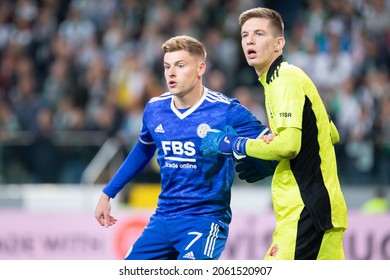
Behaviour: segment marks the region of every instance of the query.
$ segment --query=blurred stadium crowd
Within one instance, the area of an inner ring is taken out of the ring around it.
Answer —
[[[138,138],[143,109],[147,99],[165,92],[162,62],[161,44],[170,36],[182,34],[192,35],[203,41],[208,51],[208,65],[205,84],[210,88],[238,98],[265,123],[262,89],[252,68],[247,65],[241,50],[238,17],[243,10],[256,6],[264,6],[276,9],[284,18],[287,44],[283,54],[288,61],[303,68],[317,85],[329,111],[339,130],[342,141],[336,148],[339,164],[340,179],[343,184],[390,186],[390,0],[275,0],[271,1],[239,0],[226,1],[220,0],[155,0],[2,0],[0,6],[0,183],[78,183],[83,172],[106,139],[114,137],[128,150]]]

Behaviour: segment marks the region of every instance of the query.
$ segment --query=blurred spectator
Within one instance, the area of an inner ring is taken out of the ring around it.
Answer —
[[[14,23],[16,28],[12,30],[10,42],[13,44],[23,47],[28,47],[32,41],[33,35],[33,31],[32,33],[34,23],[36,18],[38,14],[38,7],[36,1],[32,0],[17,0],[14,9]]]
[[[54,183],[58,182],[59,171],[61,167],[62,160],[60,158],[60,153],[54,143],[55,137],[55,130],[53,124],[53,113],[51,108],[47,107],[42,107],[38,112],[36,118],[36,128],[34,131],[29,160],[32,174],[34,174],[34,181],[38,183]]]
[[[14,81],[14,75],[16,70],[17,60],[17,53],[11,48],[6,48],[3,52],[0,61],[0,100],[9,100],[10,96],[10,91],[13,85]]]
[[[81,17],[92,21],[92,22],[98,31],[103,30],[106,28],[107,19],[110,17],[117,7],[119,1],[115,0],[78,0],[71,2],[71,8],[76,10],[80,12]]]
[[[106,133],[108,137],[116,137],[121,127],[123,120],[123,113],[116,105],[112,103],[107,102],[100,105],[97,109],[96,119],[93,128],[95,130],[101,131]]]
[[[69,68],[68,61],[61,58],[54,61],[51,65],[50,71],[46,77],[43,82],[42,89],[42,97],[45,105],[50,107],[57,112],[57,108],[60,103],[66,96],[69,93],[71,84],[70,81],[71,76]]]
[[[10,99],[13,109],[18,120],[21,126],[21,130],[33,131],[36,127],[35,121],[38,112],[42,106],[42,100],[36,91],[36,87],[34,78],[30,75],[20,76],[14,89],[11,93]]]
[[[390,4],[388,0],[366,0],[368,1],[363,1],[362,14],[367,32],[376,36],[381,36],[389,31],[390,21],[390,16],[389,18],[390,10]]]
[[[39,11],[36,22],[32,29],[33,37],[32,41],[29,47],[29,51],[35,63],[35,67],[37,71],[37,79],[38,83],[42,83],[45,79],[49,72],[50,67],[51,63],[52,55],[50,48],[50,41],[56,31],[57,25],[56,23],[55,12],[53,8],[43,6]]]
[[[120,108],[126,112],[132,109],[142,98],[146,83],[146,70],[141,66],[143,65],[139,58],[133,53],[129,53],[123,59],[121,63],[115,68],[113,68],[110,74],[110,82],[116,94],[117,98],[117,103]]]
[[[126,41],[127,39],[128,31],[124,27],[124,20],[122,15],[115,13],[107,20],[106,28],[102,30],[101,41],[101,47],[103,54],[106,58],[109,67],[114,67],[119,64],[128,46]],[[145,50],[148,54],[147,50]]]
[[[358,185],[369,184],[373,174],[374,158],[374,144],[372,136],[373,128],[373,119],[369,116],[369,111],[366,106],[362,105],[359,108],[358,118],[354,120],[355,124],[347,138],[348,140],[346,146],[346,155],[349,159],[349,163],[348,167],[351,171],[350,174],[350,183]]]
[[[11,1],[2,1],[1,5],[0,6],[0,48],[4,50],[11,40],[12,35],[16,28],[15,27],[15,23],[9,19],[13,18],[12,17],[13,4],[11,4]]]
[[[239,62],[237,55],[239,52],[238,46],[234,40],[230,38],[225,36],[219,29],[213,28],[208,28],[205,34],[204,44],[208,52],[207,60],[208,60],[209,69],[216,69],[220,70],[225,77],[225,81],[226,85],[225,91],[227,94],[231,94],[231,89],[237,82],[235,76],[235,71]]]
[[[79,109],[75,105],[71,97],[70,96],[66,96],[66,97],[58,101],[57,108],[54,115],[54,124],[55,126],[59,131],[70,130],[74,129],[80,126],[83,127],[83,125],[79,125],[80,121],[78,120],[81,119],[77,116],[81,115],[78,113]]]
[[[4,101],[0,100],[0,143],[11,141],[16,137],[17,133],[17,132],[21,130],[18,120],[12,109],[11,105],[8,101]]]
[[[378,177],[378,184],[386,186],[390,186],[390,174],[389,170],[390,164],[390,78],[389,74],[384,74],[381,84],[383,88],[384,96],[380,100],[378,108],[378,112],[377,125],[375,132],[376,136],[376,166]]]
[[[82,13],[80,11],[77,7],[71,6],[67,13],[65,20],[59,24],[58,34],[65,39],[66,44],[70,49],[73,54],[80,50],[80,49],[85,42],[96,36],[96,27],[91,20],[82,17]]]
[[[80,83],[84,85],[85,89],[86,99],[85,108],[86,112],[87,122],[89,126],[94,126],[98,117],[98,112],[99,108],[105,101],[107,97],[107,93],[109,85],[108,69],[103,55],[98,55],[92,60],[86,66],[84,73],[79,77]]]
[[[358,88],[355,80],[351,77],[350,77],[344,81],[342,87],[338,88],[332,95],[328,105],[329,109],[329,113],[333,116],[335,123],[339,131],[341,142],[348,142],[349,137],[352,133],[356,124],[356,121],[359,117],[360,106],[358,96]]]
[[[208,69],[207,71],[206,69],[205,80],[205,86],[218,92],[227,92],[227,82],[226,77],[222,71],[218,69]]]
[[[329,33],[326,37],[328,47],[326,51],[320,52],[317,55],[317,59],[312,62],[314,65],[314,73],[311,74],[315,83],[317,84],[320,90],[324,93],[342,86],[344,80],[352,75],[353,67],[353,61],[350,53],[343,49],[341,43],[341,35],[336,33]],[[325,100],[327,98],[324,96]]]
[[[257,100],[254,96],[255,94],[258,96],[262,96],[260,93],[253,93],[250,88],[242,86],[241,87],[237,87],[234,91],[232,97],[237,98],[240,102],[243,105],[251,111],[263,124],[268,125],[268,119],[265,110],[263,106],[264,102]],[[257,87],[256,90],[258,90]]]
[[[143,98],[138,99],[138,102],[133,104],[132,108],[125,113],[122,124],[117,136],[119,141],[122,143],[125,148],[129,150],[135,145],[138,140],[139,132],[142,127],[142,119],[143,115],[144,107],[149,99],[160,95],[165,92],[165,85],[162,84],[158,75],[150,71],[145,72],[145,77],[148,82],[146,83],[142,97]],[[116,94],[110,94],[110,99],[116,99]]]

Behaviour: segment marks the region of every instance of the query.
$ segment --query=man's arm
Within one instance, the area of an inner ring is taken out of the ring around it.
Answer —
[[[299,152],[301,147],[301,130],[297,128],[285,128],[278,133],[274,136],[273,140],[268,143],[261,139],[247,139],[245,147],[245,154],[249,156],[266,160],[272,160],[291,159],[295,157]]]
[[[111,198],[114,198],[121,189],[137,175],[141,172],[153,157],[156,149],[156,145],[146,145],[139,141],[137,143],[107,185],[103,190],[104,193]]]
[[[297,155],[301,147],[301,130],[297,128],[284,128],[274,137],[272,141],[268,143],[262,139],[251,139],[244,137],[240,137],[228,131],[211,130],[207,132],[207,135],[202,140],[201,150],[205,156],[212,156],[218,154],[231,155],[233,153],[236,159],[241,159],[247,156],[247,155],[253,157],[265,160],[271,160],[292,159]]]
[[[98,201],[95,211],[95,217],[99,223],[103,226],[107,227],[115,224],[117,219],[110,215],[111,209],[110,199],[115,197],[119,191],[141,171],[148,163],[152,158],[156,149],[156,145],[146,145],[138,141],[130,153],[117,171],[113,177],[104,189]]]

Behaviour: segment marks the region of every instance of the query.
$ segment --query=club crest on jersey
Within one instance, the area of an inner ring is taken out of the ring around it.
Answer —
[[[211,128],[208,124],[203,123],[201,124],[197,127],[197,134],[200,138],[204,138],[205,137],[207,133]]]

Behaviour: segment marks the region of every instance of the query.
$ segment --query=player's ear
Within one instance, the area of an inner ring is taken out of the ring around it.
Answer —
[[[285,40],[284,37],[278,37],[276,43],[275,48],[277,52],[278,50],[278,52],[282,50],[285,44]]]
[[[206,63],[204,62],[200,62],[198,68],[198,75],[201,76],[205,73],[206,69]]]

